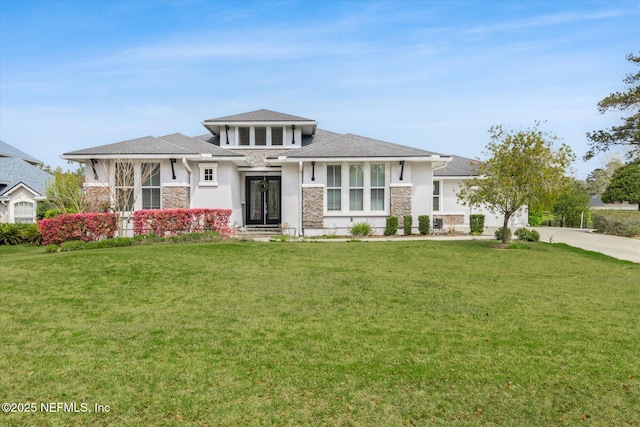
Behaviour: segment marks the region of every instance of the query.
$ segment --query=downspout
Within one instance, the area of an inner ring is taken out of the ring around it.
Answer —
[[[187,158],[182,157],[182,162],[184,166],[188,173],[189,191],[190,198],[189,199],[189,205],[191,208],[192,204],[192,194],[193,190],[192,185],[192,176],[193,172],[188,163],[186,159]]]
[[[299,169],[300,185],[298,186],[299,190],[299,202],[298,217],[299,225],[299,237],[303,237],[303,187],[302,189],[303,183],[303,162],[299,160]]]

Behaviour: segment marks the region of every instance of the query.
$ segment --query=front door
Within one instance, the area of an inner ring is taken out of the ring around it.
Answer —
[[[278,225],[281,221],[281,177],[277,176],[267,176],[263,177],[249,176],[246,179],[246,193],[247,197],[246,212],[247,225]]]

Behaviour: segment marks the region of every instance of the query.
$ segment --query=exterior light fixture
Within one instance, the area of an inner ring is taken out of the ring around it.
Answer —
[[[295,125],[293,125],[291,126],[292,130],[292,135],[293,133],[292,139],[293,137],[292,141],[292,144],[295,144]]]
[[[403,160],[399,162],[401,166],[401,170],[399,180],[401,181],[403,180],[403,176],[405,161]]]

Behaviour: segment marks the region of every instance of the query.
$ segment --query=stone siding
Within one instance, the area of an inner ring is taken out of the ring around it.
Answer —
[[[404,225],[404,221],[403,216],[411,214],[412,203],[411,202],[411,195],[412,189],[409,185],[405,187],[390,187],[390,216],[398,216],[398,225],[400,230]]]
[[[303,187],[302,191],[303,203],[303,228],[319,229],[323,229],[323,217],[324,195],[324,187]]]
[[[89,205],[90,212],[106,212],[110,210],[111,204],[110,190],[108,186],[102,186],[98,187],[85,187],[85,197]]]
[[[286,149],[228,149],[238,154],[245,156],[252,167],[263,167],[267,166],[265,158],[270,157],[276,157],[281,154],[290,151],[290,149]]]
[[[189,187],[162,187],[162,207],[165,209],[175,209],[182,208],[186,209],[190,208]]]

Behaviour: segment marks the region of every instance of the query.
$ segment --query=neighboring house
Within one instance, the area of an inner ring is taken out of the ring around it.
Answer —
[[[590,196],[589,204],[590,210],[634,210],[634,211],[638,210],[638,204],[629,204],[628,202],[616,203],[605,203],[601,200],[600,196]]]
[[[318,129],[316,120],[265,110],[206,120],[202,123],[209,133],[201,136],[189,137],[178,133],[160,137],[147,137],[65,153],[61,158],[86,163],[86,195],[96,207],[123,205],[120,209],[197,208],[232,208],[231,225],[237,228],[249,227],[282,229],[284,234],[298,235],[347,234],[348,227],[359,222],[368,222],[379,235],[383,232],[388,215],[398,216],[401,224],[403,215],[412,215],[416,233],[420,214],[443,220],[444,224],[456,224],[460,230],[468,228],[470,209],[459,205],[454,192],[462,179],[473,175],[469,159],[459,158],[351,134],[340,134]],[[140,197],[128,196],[125,203],[117,202],[119,196],[134,188]],[[501,225],[501,220],[488,216],[486,226]],[[132,176],[125,176],[130,164],[135,168]]]
[[[37,202],[45,199],[44,195],[46,183],[52,176],[40,168],[43,163],[18,149],[0,140],[0,223],[31,223],[35,222]]]

